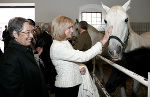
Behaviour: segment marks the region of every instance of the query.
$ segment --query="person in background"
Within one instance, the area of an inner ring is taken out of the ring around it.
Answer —
[[[5,30],[3,32],[2,36],[4,43],[4,50],[6,50],[9,42],[11,39],[8,29],[7,25],[5,25]]]
[[[112,27],[109,28],[106,32],[103,38],[103,39],[98,42],[88,50],[84,51],[75,50],[72,46],[68,40],[68,39],[72,38],[73,28],[74,22],[71,18],[64,16],[59,16],[55,18],[54,18],[52,22],[52,32],[53,42],[50,49],[50,55],[53,65],[54,65],[57,72],[57,74],[55,84],[56,90],[55,97],[77,97],[78,95],[79,88],[82,83],[83,78],[82,80],[81,74],[83,74],[84,75],[86,71],[85,71],[84,67],[80,69],[79,68],[79,63],[77,62],[84,62],[88,61],[97,55],[102,53],[102,48],[104,44],[108,41],[109,36],[111,33]]]
[[[92,43],[91,38],[88,31],[88,23],[85,21],[80,21],[78,25],[79,36],[78,36],[76,41],[75,42],[73,48],[74,46],[74,49],[82,51],[85,51],[91,48],[92,47]],[[88,68],[89,71],[92,72],[92,66],[93,68],[92,61],[92,60],[89,61],[84,63]]]
[[[41,28],[38,26],[36,26],[35,29],[34,37],[35,41],[35,46],[34,44],[35,52],[36,50],[39,56],[40,56],[43,51],[44,40],[42,38],[40,42],[40,39],[42,35],[41,32],[42,34]]]
[[[48,92],[48,90],[44,80],[44,78],[34,58],[33,52],[30,46],[31,45],[31,41],[33,37],[34,28],[33,25],[30,24],[30,21],[24,18],[20,17],[11,18],[8,24],[8,29],[10,34],[12,38],[13,39],[9,42],[7,51],[5,52],[2,58],[0,66],[0,96],[3,97],[49,97]]]
[[[77,39],[75,44],[74,45],[74,49],[79,49],[77,50],[85,51],[91,48],[92,44],[91,38],[87,30],[88,28],[88,23],[85,21],[80,21],[78,27],[79,35]]]
[[[36,34],[37,30],[36,31],[37,27],[38,26],[34,26],[36,25],[35,21],[31,19],[26,19],[30,22],[28,23],[34,27],[34,31],[33,36],[30,47],[32,48],[34,55],[34,57],[38,65],[42,72],[43,70],[43,65],[44,67],[43,62],[41,59],[40,56],[43,51],[43,50],[42,46],[41,48],[39,47],[40,48],[35,48],[37,37],[37,32]],[[39,33],[39,32],[38,31],[38,33]]]
[[[43,48],[43,52],[41,53],[40,57],[42,60],[44,64],[44,68],[43,70],[46,80],[46,84],[47,82],[50,92],[50,93],[54,94],[55,90],[54,85],[55,80],[56,72],[55,68],[51,61],[50,56],[50,47],[52,43],[52,38],[50,34],[51,32],[51,25],[48,23],[44,23],[41,28],[42,28],[42,31],[38,38],[36,42],[36,49],[38,50],[39,48]]]
[[[36,26],[35,29],[35,40],[39,40],[38,39],[40,36],[42,32],[41,28],[38,26]]]

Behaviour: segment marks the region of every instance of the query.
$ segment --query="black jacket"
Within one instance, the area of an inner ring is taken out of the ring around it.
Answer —
[[[57,75],[54,65],[53,66],[52,62],[50,58],[50,47],[52,43],[53,40],[52,39],[51,35],[50,35],[46,32],[44,32],[40,34],[37,39],[36,43],[36,47],[43,47],[43,51],[40,56],[40,57],[43,61],[45,67],[43,68],[45,69],[42,69],[46,79],[47,84],[51,85],[50,86],[50,89],[53,93],[54,91],[54,87],[55,79],[56,73]]]
[[[0,48],[0,57],[1,57],[3,53]]]
[[[12,40],[8,46],[8,50],[4,53],[4,55],[1,60],[0,69],[0,97],[49,97],[48,95],[48,91],[44,80],[39,68],[35,60],[31,49],[28,47],[23,46]]]
[[[8,46],[9,42],[11,39],[11,37],[8,30],[5,29],[3,32],[3,35],[2,35],[4,43],[5,51]]]

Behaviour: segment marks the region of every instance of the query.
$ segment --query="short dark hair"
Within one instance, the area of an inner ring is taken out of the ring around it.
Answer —
[[[81,21],[80,20],[79,25],[82,29],[87,30],[88,28],[88,23],[85,21]]]
[[[26,19],[21,17],[15,17],[11,19],[10,19],[8,23],[8,30],[10,34],[11,38],[12,37],[14,36],[12,34],[14,30],[15,31],[18,33],[22,31],[23,30],[23,26],[25,22],[30,22]]]
[[[29,24],[35,26],[36,25],[35,21],[31,19],[26,19],[29,20]]]

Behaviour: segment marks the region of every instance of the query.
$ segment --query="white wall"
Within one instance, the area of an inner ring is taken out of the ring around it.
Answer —
[[[102,2],[106,5],[110,7],[114,5],[123,5],[128,0],[0,0],[0,3],[33,3],[31,2],[35,3],[36,7],[35,12],[35,18],[36,22],[49,22],[55,17],[59,15],[64,15],[70,17],[75,20],[77,18],[79,18],[79,8],[87,4],[96,4],[101,5],[101,1]],[[131,7],[129,11],[128,12],[129,18],[130,16],[130,21],[135,22],[150,22],[150,11],[149,13],[150,7],[150,0],[132,0],[131,3]]]

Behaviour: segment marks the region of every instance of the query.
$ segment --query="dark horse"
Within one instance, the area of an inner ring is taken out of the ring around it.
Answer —
[[[148,71],[150,71],[150,69],[148,67],[150,64],[149,62],[150,58],[150,48],[148,48],[142,47],[126,53],[123,53],[123,56],[121,60],[115,62],[120,65],[121,65],[126,68],[133,71],[134,72],[146,78],[148,78]],[[109,93],[113,93],[120,84],[124,85],[125,87],[125,83],[126,81],[129,77],[123,73],[118,70],[114,68],[113,67],[112,72],[109,79],[108,80],[106,84],[106,89]],[[134,92],[133,94],[135,95]]]

